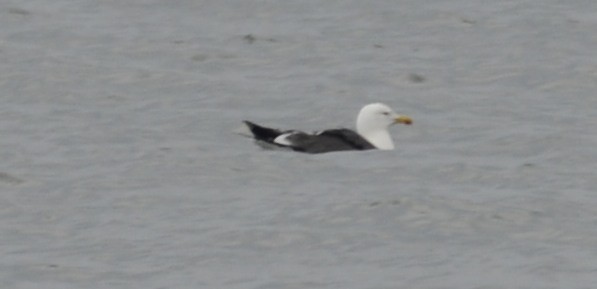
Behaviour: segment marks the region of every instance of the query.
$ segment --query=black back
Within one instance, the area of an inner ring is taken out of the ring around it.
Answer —
[[[289,146],[289,147],[296,151],[308,153],[323,153],[336,151],[357,150],[364,150],[375,149],[375,147],[355,132],[348,129],[333,129],[324,131],[318,134],[308,134],[301,132],[296,132],[286,138],[286,140],[293,144]]]
[[[364,150],[377,149],[374,146],[357,133],[349,129],[334,129],[326,130],[316,134],[309,134],[298,131],[283,131],[276,129],[269,128],[258,125],[249,121],[244,121],[252,133],[255,139],[278,147],[285,147],[296,151],[316,154],[336,151],[357,150]],[[285,145],[274,143],[275,138],[285,133],[290,133],[285,139],[291,145]]]

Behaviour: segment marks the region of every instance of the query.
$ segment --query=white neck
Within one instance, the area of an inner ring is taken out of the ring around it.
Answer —
[[[381,130],[377,130],[370,132],[366,133],[362,133],[358,131],[360,135],[368,141],[377,148],[381,150],[392,150],[394,149],[394,145],[391,137],[387,130],[379,129]]]

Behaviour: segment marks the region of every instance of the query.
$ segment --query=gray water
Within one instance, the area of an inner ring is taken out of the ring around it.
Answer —
[[[125,1],[7,0],[0,2],[0,283],[2,288],[344,288],[595,288],[597,281],[597,112],[597,2],[589,0],[565,1],[389,1],[186,1],[130,0]],[[315,129],[352,126],[361,105],[380,100],[414,119],[414,125],[392,127],[396,151],[345,152],[315,155],[263,150],[234,132],[244,118],[280,128]]]

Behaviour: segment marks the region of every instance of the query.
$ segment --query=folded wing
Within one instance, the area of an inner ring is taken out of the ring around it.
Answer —
[[[283,131],[261,126],[245,120],[245,122],[256,140],[267,143],[272,146],[287,148],[300,152],[311,153],[322,153],[335,151],[356,150],[364,150],[375,149],[375,147],[357,133],[348,129],[332,129],[313,134],[293,130],[289,131]]]

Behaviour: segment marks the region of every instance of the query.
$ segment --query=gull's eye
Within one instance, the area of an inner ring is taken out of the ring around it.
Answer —
[[[387,116],[388,114],[389,116],[389,112],[382,112],[382,114]]]

